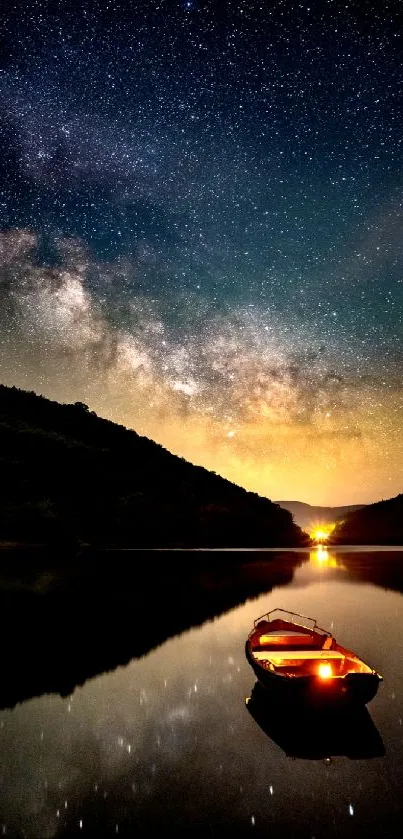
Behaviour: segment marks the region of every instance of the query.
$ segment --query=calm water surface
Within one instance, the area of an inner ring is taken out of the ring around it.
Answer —
[[[403,548],[391,551],[355,550],[273,553],[266,565],[261,595],[169,640],[140,659],[89,680],[66,697],[44,695],[0,712],[0,831],[9,836],[120,835],[232,835],[286,837],[400,837],[403,809]],[[276,606],[314,616],[320,625],[330,629],[339,641],[354,650],[385,677],[360,731],[360,720],[347,733],[312,730],[312,740],[320,744],[314,755],[309,754],[309,735],[303,738],[294,723],[286,743],[270,712],[263,727],[249,712],[245,700],[254,690],[255,677],[244,656],[245,640],[254,618]],[[291,562],[290,581],[283,583],[278,569]],[[97,645],[97,629],[94,625],[93,642]]]

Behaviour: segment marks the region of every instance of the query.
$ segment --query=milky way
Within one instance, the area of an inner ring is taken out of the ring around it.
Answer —
[[[0,379],[62,401],[84,401],[94,410],[155,439],[174,452],[272,498],[295,498],[317,503],[344,503],[374,500],[401,492],[403,387],[402,382],[402,43],[403,23],[400,3],[316,2],[87,2],[71,10],[64,3],[30,2],[3,9],[0,60]]]

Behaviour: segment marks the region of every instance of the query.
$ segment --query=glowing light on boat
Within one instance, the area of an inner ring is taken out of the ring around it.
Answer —
[[[331,678],[333,674],[331,665],[328,663],[321,663],[318,668],[318,674],[321,679],[327,679]]]

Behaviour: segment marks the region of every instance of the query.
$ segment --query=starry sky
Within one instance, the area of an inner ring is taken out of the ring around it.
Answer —
[[[98,413],[135,429],[181,455],[267,497],[331,504],[368,502],[393,496],[403,489],[403,403],[402,68],[403,11],[400,2],[256,0],[84,0],[78,4],[38,0],[6,2],[0,11],[0,380],[64,402],[82,400]]]

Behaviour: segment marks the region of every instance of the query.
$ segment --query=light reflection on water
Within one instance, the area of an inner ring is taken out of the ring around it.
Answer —
[[[154,835],[168,829],[211,836],[223,833],[283,837],[401,836],[403,770],[403,552],[344,551],[329,549],[307,552],[306,562],[295,569],[292,581],[235,608],[212,621],[173,638],[143,658],[91,680],[64,699],[56,695],[42,696],[0,713],[0,740],[1,824],[8,835],[45,836],[76,835]],[[368,707],[371,724],[383,740],[386,755],[356,760],[342,753],[310,759],[288,757],[281,745],[268,735],[245,708],[245,698],[251,695],[256,680],[244,656],[244,642],[255,617],[277,606],[311,616],[385,676],[376,698]],[[267,586],[285,554],[277,554],[267,572]]]
[[[341,555],[327,548],[327,546],[319,546],[310,552],[309,557],[310,563],[316,567],[325,569],[330,568],[344,568]]]

